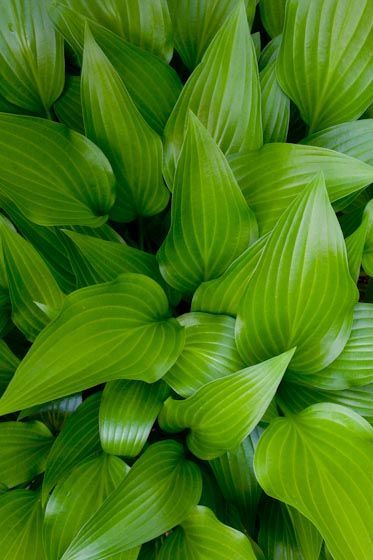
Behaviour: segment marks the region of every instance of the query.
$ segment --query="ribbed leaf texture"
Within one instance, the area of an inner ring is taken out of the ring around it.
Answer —
[[[59,121],[77,132],[84,134],[84,124],[81,104],[80,89],[81,80],[79,76],[71,75],[67,75],[65,81],[65,86],[62,94],[54,105],[54,109]]]
[[[276,74],[276,62],[275,60],[267,64],[260,74],[260,80],[262,96],[262,109],[263,131],[263,137],[264,143],[279,142],[286,142],[288,132],[290,116],[290,100],[282,90],[279,85]]]

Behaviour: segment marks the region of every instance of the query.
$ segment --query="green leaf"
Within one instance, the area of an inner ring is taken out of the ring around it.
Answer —
[[[83,58],[81,92],[84,123],[87,136],[100,147],[111,162],[116,178],[116,200],[110,214],[112,219],[121,222],[128,222],[139,216],[150,216],[158,213],[166,207],[170,195],[163,182],[162,173],[162,145],[161,138],[146,122],[132,100],[122,80],[106,56],[97,44],[87,26]]]
[[[170,16],[166,0],[153,0],[147,3],[140,0],[133,0],[124,6],[122,0],[107,0],[103,2],[99,0],[61,0],[61,4],[67,5],[75,10],[80,14],[93,20],[135,45],[147,50],[169,62],[172,58],[173,48],[173,40]]]
[[[158,253],[158,259],[161,272],[167,283],[181,292],[190,294],[204,281],[220,276],[231,262],[242,253],[247,246],[256,238],[257,232],[255,216],[247,206],[226,160],[211,136],[193,113],[189,112],[188,129],[178,163],[171,209],[171,228]]]
[[[40,405],[37,405],[21,411],[18,417],[18,421],[27,418],[34,418],[39,419],[48,426],[49,429],[53,432],[60,432],[66,421],[82,402],[82,397],[80,393]]]
[[[42,540],[42,534],[43,512],[40,503],[40,493],[34,491],[20,489],[0,494],[0,546],[2,553],[2,560],[44,560],[45,558]]]
[[[195,70],[184,87],[169,119],[164,133],[165,143],[165,160],[164,175],[169,188],[173,188],[175,170],[185,135],[189,109],[193,111],[208,130],[225,155],[260,148],[263,142],[261,120],[260,88],[256,56],[254,47],[244,12],[244,6],[241,0],[232,12],[224,25],[215,36],[207,50],[200,64]]]
[[[9,293],[8,289],[0,286],[0,338],[6,335],[10,329],[12,325],[11,320],[11,307]]]
[[[99,419],[100,439],[103,450],[107,453],[128,457],[134,457],[140,453],[148,438],[152,428],[165,400],[169,393],[168,387],[162,380],[152,385],[139,381],[129,381],[119,380],[108,383],[103,392],[100,408]]]
[[[236,339],[238,348],[246,363],[257,363],[297,346],[290,368],[303,373],[312,373],[329,365],[341,352],[348,339],[352,325],[353,309],[358,297],[358,292],[349,273],[344,239],[337,219],[329,201],[323,177],[319,175],[311,182],[282,215],[269,237],[258,265],[249,283],[237,317]]]
[[[53,437],[49,430],[45,425],[38,421],[26,422],[11,422],[6,422],[0,423],[0,446],[1,450],[0,461],[0,481],[9,487],[13,487],[23,483],[31,481],[35,476],[43,472],[45,468],[46,459],[53,441]]]
[[[204,313],[188,313],[178,317],[178,321],[185,329],[185,345],[183,350],[175,363],[165,375],[164,380],[181,396],[188,397],[205,384],[213,380],[234,372],[244,367],[244,363],[241,358],[236,347],[235,338],[235,322],[233,318],[222,315],[215,315]]]
[[[357,282],[360,274],[361,264],[368,275],[373,276],[373,240],[371,241],[373,237],[373,199],[368,204],[364,211],[361,225],[346,240],[346,246],[349,263],[350,273],[355,282]]]
[[[326,368],[316,373],[307,376],[294,374],[289,372],[288,379],[315,388],[330,390],[341,390],[351,388],[364,386],[373,383],[373,304],[367,303],[357,303],[354,309],[354,313],[352,327],[349,338],[340,355]]]
[[[261,71],[269,64],[273,61],[277,60],[279,50],[282,38],[280,34],[267,43],[267,44],[261,52],[258,64],[259,64],[259,70]]]
[[[45,512],[43,532],[44,536],[44,547],[48,560],[59,560],[81,528],[101,506],[105,500],[118,486],[129,469],[123,461],[116,457],[102,454],[99,456],[91,459],[75,467],[66,479],[57,484],[48,501]]]
[[[20,361],[14,353],[10,349],[4,340],[0,340],[0,394],[2,394],[7,386],[18,366]]]
[[[311,406],[296,416],[277,418],[264,433],[258,445],[254,461],[255,471],[259,482],[267,494],[296,508],[314,524],[323,537],[335,560],[349,560],[353,558],[369,560],[371,556],[371,539],[369,535],[373,520],[372,510],[369,499],[373,490],[370,474],[372,467],[372,428],[365,420],[347,408],[332,404],[326,403]]]
[[[262,102],[263,137],[264,143],[279,142],[286,142],[288,132],[290,116],[290,100],[280,88],[276,75],[276,61],[273,61],[264,68],[260,74],[260,80],[262,95]]]
[[[232,263],[220,277],[201,284],[195,292],[192,301],[192,311],[204,311],[219,314],[237,315],[239,306],[251,277],[252,276],[261,257],[268,235],[258,240],[247,249],[237,258]]]
[[[294,351],[291,350],[270,360],[215,380],[205,385],[186,400],[175,400],[170,397],[166,401],[158,419],[161,428],[169,432],[178,432],[188,428],[187,443],[193,454],[202,459],[207,460],[213,459],[235,448],[243,441],[259,422],[274,396]]]
[[[106,556],[127,550],[151,540],[172,528],[184,520],[190,511],[198,502],[201,492],[201,476],[197,465],[184,459],[182,446],[174,441],[162,441],[150,446],[136,462],[123,481],[82,529],[63,556],[63,560],[77,560],[81,558],[88,560],[100,560]]]
[[[8,282],[10,298],[12,307],[12,321],[31,342],[37,335],[61,309],[64,300],[64,296],[46,263],[32,245],[9,227],[6,220],[0,216],[0,239]]]
[[[10,102],[32,112],[49,115],[49,109],[62,91],[64,79],[64,65],[63,40],[61,36],[56,33],[46,11],[45,0],[2,0],[2,15],[0,20],[0,94]]]
[[[174,106],[182,88],[182,84],[175,70],[155,55],[123,40],[117,35],[104,28],[93,20],[89,19],[89,26],[95,40],[118,73],[134,102],[144,118],[155,131],[161,134],[168,118]],[[78,12],[59,3],[55,3],[50,6],[49,12],[55,25],[75,51],[80,59],[82,58],[84,39],[84,30],[86,19]]]
[[[277,37],[282,32],[284,24],[285,16],[285,10],[286,0],[260,0],[260,14],[262,23],[265,29],[271,38]]]
[[[99,436],[99,409],[101,397],[101,393],[96,393],[86,399],[67,420],[60,433],[55,440],[48,456],[42,490],[43,503],[45,503],[50,492],[57,483],[63,480],[73,468],[81,462],[97,455],[102,451]]]
[[[293,144],[275,143],[266,145],[260,150],[249,153],[236,155],[229,158],[230,164],[247,202],[255,213],[259,225],[260,235],[264,235],[273,228],[278,219],[291,202],[319,172],[323,172],[330,200],[334,202],[352,193],[356,193],[368,185],[373,181],[373,167],[347,155],[323,148]]]
[[[84,135],[84,126],[80,93],[80,86],[81,80],[79,76],[71,75],[67,75],[66,78],[64,91],[54,105],[54,109],[59,121],[68,127]]]
[[[103,224],[114,201],[114,177],[108,160],[94,144],[84,137],[60,124],[37,118],[0,114],[0,194],[8,197],[29,220],[44,226],[74,224],[97,226]]]
[[[184,560],[187,558],[198,558],[198,560],[225,560],[232,557],[236,560],[255,560],[256,558],[252,547],[247,537],[242,533],[220,522],[211,510],[203,506],[198,506],[193,509],[189,515],[171,535],[167,537],[163,544],[157,557],[160,560]]]
[[[165,293],[153,280],[142,275],[126,274],[112,282],[84,288],[73,293],[66,297],[64,306],[59,316],[42,331],[23,360],[0,402],[0,413],[4,414],[48,401],[118,378],[143,380],[150,383],[160,379],[176,360],[184,344],[184,330],[175,319],[171,318]]]
[[[289,0],[286,5],[285,23],[277,66],[277,74],[281,87],[299,108],[302,118],[309,126],[311,132],[324,129],[329,126],[356,119],[365,111],[372,101],[371,53],[372,49],[371,24],[373,17],[373,6],[370,0],[357,0],[352,3],[347,0],[312,0]]]

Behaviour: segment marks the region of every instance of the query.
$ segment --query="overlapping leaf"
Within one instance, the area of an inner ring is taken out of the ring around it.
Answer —
[[[21,363],[0,402],[0,413],[3,414],[64,396],[110,380],[121,378],[134,379],[154,382],[164,375],[176,360],[184,345],[184,331],[177,321],[170,316],[166,295],[157,283],[144,275],[124,274],[115,281],[78,290],[66,297],[61,314],[40,333],[27,355]]]
[[[355,232],[350,235],[346,240],[346,245],[351,275],[356,282],[359,278],[361,264],[368,275],[373,276],[373,201],[371,200],[366,207],[363,214],[362,222]]]
[[[81,104],[80,87],[81,80],[79,76],[73,75],[67,75],[66,78],[64,91],[54,105],[54,109],[59,121],[77,132],[84,134],[84,124]]]
[[[329,202],[323,177],[319,175],[311,182],[282,215],[269,237],[258,265],[248,285],[237,319],[237,343],[239,351],[247,363],[257,363],[296,346],[297,348],[290,367],[298,372],[311,373],[329,365],[342,351],[350,334],[354,308],[358,293],[349,273],[344,239],[334,212]]]
[[[260,80],[262,96],[262,101],[263,137],[264,143],[277,142],[285,142],[287,137],[290,117],[290,100],[280,88],[276,75],[276,61],[273,61],[264,68],[260,74]]]
[[[74,395],[32,407],[22,410],[18,416],[18,420],[29,418],[38,419],[45,423],[52,432],[56,433],[60,431],[69,417],[79,406],[82,402],[82,395],[78,393]]]
[[[213,459],[237,447],[257,425],[270,403],[274,395],[294,352],[291,350],[262,363],[242,370],[206,384],[186,400],[175,400],[170,397],[165,403],[158,420],[162,429],[171,432],[178,432],[188,428],[187,444],[190,449],[196,456],[202,459]]]
[[[0,394],[2,394],[12,377],[19,364],[19,360],[4,341],[0,339]]]
[[[259,5],[260,9],[261,20],[265,29],[269,35],[273,38],[278,36],[282,32],[284,24],[285,14],[285,10],[286,0],[261,0]]]
[[[358,415],[347,408],[338,405],[325,403],[311,406],[300,414],[275,420],[262,436],[257,448],[254,462],[256,474],[259,482],[267,494],[296,508],[312,522],[321,533],[335,560],[349,560],[353,558],[368,560],[371,556],[371,539],[370,532],[373,521],[370,500],[373,491],[371,478],[373,431],[370,425]],[[289,471],[293,475],[289,479]]]

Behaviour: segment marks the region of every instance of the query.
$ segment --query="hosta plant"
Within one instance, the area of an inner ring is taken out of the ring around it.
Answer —
[[[372,560],[373,494],[373,110],[373,3],[368,0],[0,0],[0,560]]]

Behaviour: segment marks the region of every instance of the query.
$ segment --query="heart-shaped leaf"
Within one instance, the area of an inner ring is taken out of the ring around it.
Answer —
[[[323,177],[319,175],[311,182],[282,215],[269,237],[258,265],[249,283],[238,314],[236,337],[238,349],[247,363],[257,363],[297,346],[291,365],[292,370],[308,373],[315,372],[330,364],[341,352],[348,339],[352,325],[353,309],[357,299],[358,293],[349,273],[344,239],[337,219],[329,201]]]
[[[12,352],[4,340],[0,340],[0,394],[2,394],[15,372],[18,366],[20,361],[16,355]]]
[[[371,556],[371,539],[370,534],[373,518],[369,497],[373,491],[370,473],[373,467],[372,458],[372,427],[357,414],[346,408],[333,404],[325,403],[311,406],[300,414],[275,419],[264,433],[257,447],[254,461],[255,471],[259,482],[267,494],[296,508],[312,522],[321,533],[335,560],[349,560],[353,558],[369,560]],[[289,471],[293,475],[289,479]]]
[[[55,30],[48,16],[45,6],[45,0],[3,0],[1,6],[2,14],[0,20],[0,94],[10,102],[32,112],[49,115],[49,109],[62,91],[64,79],[64,66],[63,39]]]
[[[255,216],[246,203],[224,156],[209,133],[193,113],[189,112],[188,129],[178,163],[171,209],[171,228],[158,254],[158,258],[162,275],[171,286],[180,291],[189,294],[193,292],[201,282],[214,278],[220,275],[234,259],[242,253],[249,243],[255,239],[257,230]]]
[[[81,80],[79,76],[73,75],[67,75],[66,78],[64,91],[54,105],[54,109],[59,121],[68,127],[80,133],[84,134],[84,124],[81,103],[80,88]]]
[[[66,297],[61,314],[42,331],[23,360],[0,402],[0,413],[3,414],[64,396],[93,386],[103,382],[120,378],[135,379],[153,382],[163,376],[176,360],[184,345],[184,330],[175,319],[170,318],[167,297],[158,284],[146,276],[134,274],[123,274],[116,281],[80,289]],[[66,356],[66,348],[70,349]]]
[[[329,126],[356,119],[366,110],[372,100],[371,49],[371,22],[373,18],[373,6],[370,0],[355,0],[353,4],[347,0],[312,0],[289,0],[286,5],[285,23],[277,66],[277,75],[282,88],[298,107],[303,119],[309,126],[311,131],[322,130]]]
[[[84,137],[60,124],[37,118],[0,114],[0,194],[8,197],[29,220],[44,226],[74,224],[98,226],[105,222],[108,213],[114,201],[114,177],[108,160],[94,144]]]
[[[87,136],[100,147],[111,162],[116,178],[116,199],[110,214],[112,219],[121,222],[130,221],[139,216],[149,216],[159,213],[167,204],[170,195],[162,180],[162,143],[160,137],[146,122],[135,105],[119,75],[98,45],[87,27],[86,31],[82,71],[81,95],[84,123]]]
[[[175,400],[170,397],[165,402],[158,420],[161,428],[169,432],[178,432],[188,428],[187,444],[190,449],[197,457],[206,460],[213,459],[237,447],[257,425],[275,394],[294,351],[294,349],[262,363],[242,370],[206,384],[186,400]]]
[[[215,315],[204,313],[188,313],[178,317],[178,321],[185,329],[185,345],[182,352],[175,363],[165,375],[164,380],[180,395],[184,397],[189,396],[202,386],[211,381],[237,371],[245,366],[238,352],[235,341],[235,322],[233,318],[222,315]]]
[[[163,381],[150,385],[141,381],[131,381],[119,380],[108,383],[103,392],[100,409],[99,420],[100,438],[103,450],[107,453],[128,457],[134,457],[140,453],[148,438],[151,430],[166,398],[169,394],[169,389]]]
[[[192,509],[198,502],[201,492],[201,476],[197,465],[185,459],[182,446],[175,441],[163,441],[150,446],[136,462],[123,481],[82,529],[63,556],[63,560],[77,560],[84,557],[85,560],[100,560],[106,557],[135,547],[156,537],[169,530],[184,520]]]
[[[261,20],[265,29],[269,35],[273,38],[278,36],[282,32],[284,24],[285,16],[285,10],[286,0],[260,0],[260,4],[259,4]]]
[[[197,558],[200,560],[225,560],[232,557],[236,560],[256,560],[256,556],[248,538],[242,533],[220,522],[209,508],[202,506],[196,506],[181,524],[164,542],[157,557],[160,560],[184,560],[187,558]]]
[[[276,61],[272,61],[260,72],[260,82],[262,95],[261,100],[263,127],[263,137],[264,143],[279,142],[286,142],[288,132],[290,116],[290,100],[280,87],[276,75]]]
[[[245,14],[245,8],[241,0],[214,38],[207,50],[200,64],[195,70],[184,87],[165,128],[165,162],[164,175],[169,187],[173,189],[175,170],[185,135],[189,109],[193,111],[209,131],[224,154],[259,148],[263,143],[261,120],[260,88],[256,56]]]

